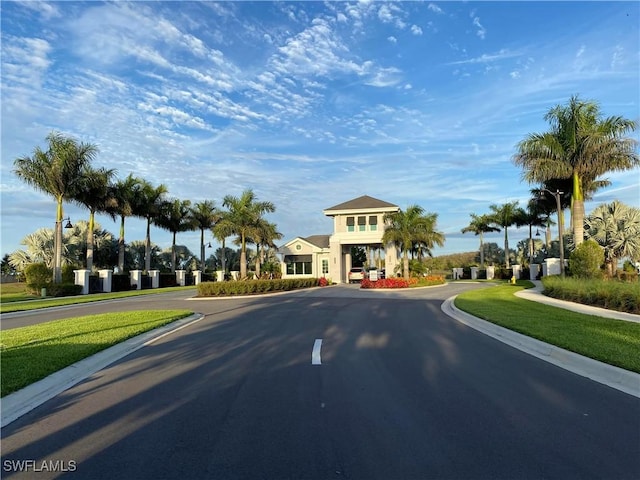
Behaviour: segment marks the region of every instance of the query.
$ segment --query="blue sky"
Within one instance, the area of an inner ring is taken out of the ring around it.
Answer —
[[[54,226],[55,201],[17,180],[12,171],[14,160],[44,146],[46,134],[56,130],[101,148],[94,165],[117,169],[119,179],[131,173],[169,188],[169,197],[199,201],[210,199],[220,206],[225,194],[238,195],[250,187],[260,200],[272,201],[278,210],[266,218],[276,223],[287,241],[297,236],[331,233],[332,223],[321,210],[365,194],[405,207],[414,203],[438,215],[438,226],[448,240],[435,254],[477,250],[478,238],[459,232],[469,221],[469,213],[486,214],[490,204],[517,200],[526,205],[531,186],[521,181],[521,172],[511,161],[517,143],[529,133],[549,130],[543,115],[554,105],[566,103],[573,93],[598,102],[603,113],[639,120],[640,3],[632,2],[123,2],[1,2],[2,52],[1,88],[2,98],[1,149],[2,255],[20,248],[21,238],[39,228]],[[614,199],[640,206],[640,170],[607,175],[613,185],[599,192],[586,210]],[[126,241],[144,239],[144,222],[130,217],[127,221]],[[178,234],[178,242],[199,253],[199,232]],[[151,240],[162,248],[171,247],[171,234],[153,227]],[[67,204],[64,212],[74,221],[88,219],[86,210]],[[103,227],[117,235],[117,224],[105,216],[97,218]],[[527,236],[526,230],[511,229],[510,245]],[[487,236],[502,245],[502,233]]]

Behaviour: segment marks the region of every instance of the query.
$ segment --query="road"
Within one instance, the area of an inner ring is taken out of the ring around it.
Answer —
[[[64,316],[127,308],[186,308],[206,314],[204,319],[129,355],[2,429],[3,478],[57,478],[63,469],[62,478],[87,479],[414,479],[640,479],[640,400],[536,359],[460,324],[439,310],[443,299],[477,285],[458,285],[408,292],[362,292],[355,286],[341,286],[260,298],[225,300],[184,300],[184,294],[83,306],[62,312]],[[31,471],[17,473],[18,466]]]

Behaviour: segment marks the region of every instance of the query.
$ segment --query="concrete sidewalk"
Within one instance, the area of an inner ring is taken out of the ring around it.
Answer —
[[[543,342],[502,327],[471,315],[458,309],[454,304],[455,296],[446,300],[442,305],[443,312],[466,325],[522,351],[572,372],[639,398],[640,398],[640,374],[607,364]],[[541,282],[537,281],[535,288],[516,292],[518,297],[585,314],[640,323],[640,315],[636,315],[583,305],[551,298],[543,295]]]
[[[533,281],[535,288],[527,289],[514,293],[518,297],[573,311],[580,313],[608,318],[611,318],[640,323],[640,315],[616,311],[557,299],[543,295],[542,293],[543,287],[541,281]]]

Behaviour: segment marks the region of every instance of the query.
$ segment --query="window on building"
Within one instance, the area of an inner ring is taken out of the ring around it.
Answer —
[[[355,230],[355,218],[353,217],[347,217],[346,221],[347,227],[347,231],[350,232],[354,232]]]
[[[329,263],[328,259],[323,259],[322,262],[322,274],[325,275],[329,273]]]
[[[290,255],[285,257],[286,271],[288,275],[312,275],[312,266],[311,255]]]
[[[366,217],[364,216],[359,216],[358,219],[358,231],[365,231],[366,229]]]
[[[369,217],[369,222],[370,230],[373,231],[377,231],[377,216],[374,215]]]

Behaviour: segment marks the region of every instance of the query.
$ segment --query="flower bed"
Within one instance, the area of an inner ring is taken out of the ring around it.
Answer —
[[[361,284],[361,288],[366,289],[378,289],[383,288],[387,289],[394,288],[406,288],[413,287],[430,286],[444,284],[445,280],[443,276],[435,275],[431,275],[426,277],[418,278],[413,277],[409,279],[394,277],[382,279],[375,281],[371,281],[367,279],[362,280]]]

